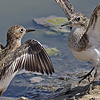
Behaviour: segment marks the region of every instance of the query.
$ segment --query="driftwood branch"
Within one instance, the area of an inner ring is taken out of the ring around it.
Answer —
[[[55,0],[61,7],[65,14],[69,21],[71,17],[75,12],[75,11],[73,7],[69,1],[70,0]]]

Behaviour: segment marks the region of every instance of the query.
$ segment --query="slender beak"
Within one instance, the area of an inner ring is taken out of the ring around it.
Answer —
[[[36,31],[33,29],[26,29],[26,33],[29,32]]]
[[[61,27],[71,25],[72,23],[71,19],[70,21],[69,21],[66,23],[62,25],[61,26]]]

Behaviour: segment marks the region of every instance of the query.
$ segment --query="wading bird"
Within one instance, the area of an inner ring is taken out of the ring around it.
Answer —
[[[7,43],[5,47],[4,48],[0,42],[0,95],[2,95],[2,94],[7,88],[11,81],[17,73],[19,70],[24,69],[27,71],[38,72],[42,72],[40,73],[44,74],[44,70],[47,74],[52,74],[54,71],[52,63],[48,55],[42,45],[37,41],[32,39],[27,41],[23,44],[21,46],[21,40],[24,34],[28,33],[26,32],[36,31],[32,29],[26,29],[22,26],[18,25],[15,25],[13,26],[8,30],[7,35]]]
[[[69,22],[62,25],[60,26],[64,26],[69,25],[71,30],[68,37],[67,43],[69,48],[72,52],[75,57],[80,60],[87,61],[89,61],[93,63],[93,67],[91,71],[85,75],[80,78],[82,78],[79,82],[79,83],[86,78],[90,76],[92,71],[95,69],[94,77],[91,83],[93,83],[97,75],[97,69],[99,65],[100,67],[100,4],[95,8],[91,16],[90,21],[88,27],[87,26],[87,18],[84,14],[80,13],[76,13],[73,7],[69,1],[67,0],[56,0],[56,2],[60,5],[67,17],[69,21],[67,21]]]

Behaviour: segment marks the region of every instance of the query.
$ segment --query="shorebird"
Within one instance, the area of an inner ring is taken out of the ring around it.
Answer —
[[[71,32],[69,33],[68,40],[67,39],[68,46],[72,52],[75,57],[80,60],[87,61],[88,61],[92,62],[94,66],[90,72],[85,75],[79,78],[83,78],[79,81],[79,83],[86,78],[90,76],[92,71],[95,69],[95,71],[93,79],[91,83],[93,83],[97,75],[97,69],[99,65],[100,67],[100,4],[95,8],[91,16],[90,21],[88,27],[87,26],[87,18],[84,14],[80,13],[76,13],[72,6],[68,0],[56,0],[56,2],[60,4],[61,8],[63,9],[65,13],[68,18],[69,22],[62,25],[60,26],[64,26],[69,25],[71,28]]]
[[[52,74],[54,71],[52,63],[48,55],[42,45],[37,41],[33,39],[27,41],[21,45],[21,40],[24,34],[28,32],[35,31],[34,29],[26,29],[22,26],[18,25],[15,25],[10,28],[9,29],[7,33],[7,43],[5,47],[4,48],[0,42],[0,95],[2,95],[2,94],[7,88],[11,81],[17,73],[19,70],[24,69],[27,71],[37,72],[41,72],[43,75],[45,70],[46,74]]]

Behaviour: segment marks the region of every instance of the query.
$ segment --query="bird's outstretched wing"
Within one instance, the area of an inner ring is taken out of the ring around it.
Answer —
[[[13,52],[8,59],[8,62],[11,62],[7,64],[3,69],[1,73],[0,78],[2,78],[3,79],[7,74],[8,76],[17,72],[21,69],[25,69],[26,71],[41,72],[43,74],[44,74],[44,70],[47,74],[52,74],[54,71],[52,63],[48,55],[45,50],[39,42],[35,40],[29,40],[27,41]]]
[[[65,14],[69,21],[71,17],[71,16],[76,13],[75,12],[75,11],[73,7],[69,1],[70,0],[55,0],[61,7]]]
[[[89,43],[90,43],[96,47],[96,46],[100,46],[100,3],[94,10],[91,16],[90,21],[88,27],[86,31],[86,33],[89,37]]]

